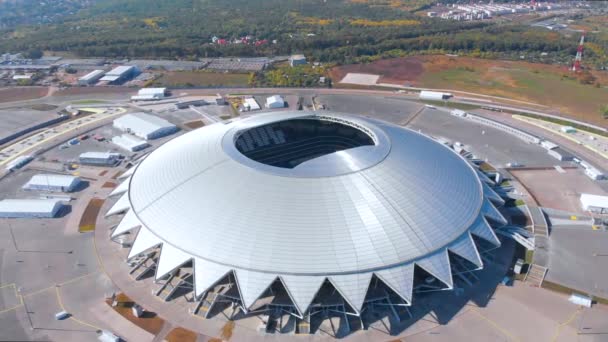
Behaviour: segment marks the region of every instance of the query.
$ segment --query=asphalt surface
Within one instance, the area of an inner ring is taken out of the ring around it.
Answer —
[[[103,268],[92,234],[77,234],[77,225],[88,200],[93,196],[104,197],[109,190],[99,188],[116,170],[110,170],[105,177],[96,177],[100,170],[80,170],[94,178],[91,186],[76,194],[77,199],[72,202],[72,212],[62,218],[50,220],[0,220],[0,340],[31,340],[96,341],[95,329],[100,328],[116,329],[127,335],[142,330],[111,315],[102,299],[117,290]],[[412,312],[414,319],[403,323],[396,330],[411,341],[464,340],[470,341],[507,340],[531,341],[559,339],[565,341],[576,339],[578,328],[576,324],[564,324],[577,314],[577,309],[566,301],[566,296],[518,285],[513,288],[497,286],[511,260],[512,244],[506,243],[499,257],[478,275],[485,280],[472,288],[465,287],[461,294],[445,292],[429,298],[418,298],[418,305]],[[552,166],[560,163],[538,146],[528,144],[507,133],[452,116],[440,110],[426,108],[411,121],[408,127],[433,136],[463,143],[468,150],[498,166],[514,161],[532,166]],[[315,94],[317,103],[325,104],[330,110],[369,116],[399,124],[410,120],[422,105],[391,93],[337,90],[332,94],[314,90],[266,90],[266,93],[286,93],[306,96],[305,103]],[[574,260],[592,250],[608,245],[568,236],[570,230],[565,230],[565,240],[557,239],[558,253],[572,249]],[[19,185],[30,176],[25,172],[0,181],[0,191],[20,197]],[[355,334],[348,340],[362,341],[395,339],[384,331],[379,320],[370,332]],[[61,151],[56,148],[42,156],[68,160],[81,149],[98,147],[85,143],[70,150]],[[53,315],[65,306],[75,318],[56,322]],[[192,119],[192,113],[166,113],[169,120]],[[283,337],[249,333],[252,340],[276,340]],[[128,289],[140,291],[150,297],[148,289],[141,283],[132,282]],[[61,98],[63,102],[81,98],[95,98],[94,94]],[[590,325],[599,332],[606,323],[591,321]],[[570,271],[570,256],[560,256],[563,264]],[[600,307],[591,317],[607,313],[606,308]],[[106,229],[117,222],[100,219]],[[107,231],[97,231],[99,238],[107,239]],[[103,125],[99,130],[109,134],[113,129]],[[166,319],[173,317],[172,307],[168,306]],[[153,297],[154,307],[165,305]],[[602,267],[602,264],[590,263],[588,267]],[[577,246],[570,246],[574,241],[583,241]],[[197,319],[194,327],[205,322]],[[205,90],[214,95],[218,90]],[[115,101],[119,96],[110,95]]]

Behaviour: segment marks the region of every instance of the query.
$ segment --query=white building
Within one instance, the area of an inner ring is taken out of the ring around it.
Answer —
[[[249,111],[260,110],[261,108],[257,101],[252,97],[248,98],[245,98],[243,102],[243,108],[245,111]]]
[[[430,91],[421,91],[419,95],[419,98],[423,100],[432,100],[437,101],[446,100],[452,97],[453,96],[451,93],[447,93]]]
[[[121,148],[131,152],[135,152],[144,149],[150,145],[144,140],[127,134],[122,135],[113,137],[112,142],[117,145]]]
[[[0,218],[54,218],[63,206],[60,200],[48,199],[7,199],[0,201]]]
[[[79,162],[84,165],[105,166],[115,166],[119,161],[121,157],[120,153],[102,152],[85,152],[79,156]]]
[[[13,76],[12,79],[17,81],[20,80],[30,80],[32,79],[32,75],[30,74],[18,74]]]
[[[561,132],[570,134],[575,133],[576,133],[576,129],[574,127],[568,126],[563,126],[560,128]]]
[[[608,196],[595,195],[591,194],[582,193],[580,197],[581,206],[583,210],[589,211],[597,213],[608,213]]]
[[[166,88],[143,88],[139,90],[137,95],[131,97],[132,102],[133,101],[147,101],[160,100],[162,99],[166,96],[167,90]]]
[[[164,119],[145,113],[131,113],[114,120],[113,125],[116,128],[124,132],[134,134],[134,135],[147,140],[160,138],[174,133],[178,131],[178,127]]]
[[[106,73],[106,75],[99,80],[111,83],[119,83],[135,76],[139,72],[135,66],[119,66]]]
[[[24,166],[28,163],[33,160],[33,157],[29,156],[20,156],[9,162],[6,168],[7,170],[11,171],[22,168]]]
[[[78,83],[79,85],[83,86],[95,84],[98,81],[105,75],[105,71],[103,70],[95,70],[79,78]]]
[[[298,55],[293,55],[289,57],[289,60],[290,66],[294,67],[294,66],[306,64],[307,62],[307,61],[305,56],[301,54],[296,54]]]
[[[33,176],[22,188],[26,190],[46,191],[53,192],[70,192],[74,191],[81,182],[80,178],[78,177],[68,175],[48,174],[39,174]]]
[[[266,108],[283,108],[285,107],[285,103],[283,98],[279,95],[275,95],[268,97],[266,100],[266,105],[265,103]]]

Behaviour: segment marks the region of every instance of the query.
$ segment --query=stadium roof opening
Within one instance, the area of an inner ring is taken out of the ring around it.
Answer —
[[[365,146],[375,145],[373,138],[365,132],[353,126],[331,120],[325,120],[319,117],[310,117],[308,118],[298,118],[275,122],[247,129],[239,133],[235,143],[238,150],[248,158],[267,165],[284,168],[293,168],[309,160],[339,151]]]

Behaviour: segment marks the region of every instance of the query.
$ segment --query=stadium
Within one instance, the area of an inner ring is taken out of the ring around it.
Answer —
[[[194,300],[192,312],[208,318],[231,307],[231,320],[262,314],[272,316],[290,315],[298,333],[308,333],[314,319],[334,316],[364,325],[368,316],[379,310],[389,310],[397,319],[408,316],[408,307],[416,304],[416,294],[454,289],[457,278],[483,268],[484,254],[501,245],[492,228],[508,223],[496,208],[505,202],[487,185],[492,182],[471,162],[436,140],[407,128],[365,117],[326,112],[321,114],[301,111],[262,114],[210,125],[187,133],[166,143],[145,157],[121,177],[124,181],[110,194],[118,199],[105,216],[124,215],[110,235],[114,241],[123,241],[134,235],[127,262],[137,270],[134,279],[146,272],[153,273],[156,281],[171,285],[175,291],[192,291]]]

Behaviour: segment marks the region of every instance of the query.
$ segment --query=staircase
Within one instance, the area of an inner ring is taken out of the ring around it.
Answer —
[[[537,265],[535,264],[531,264],[529,268],[525,278],[524,277],[524,282],[530,285],[530,286],[541,287],[545,277],[548,269],[542,266]]]

